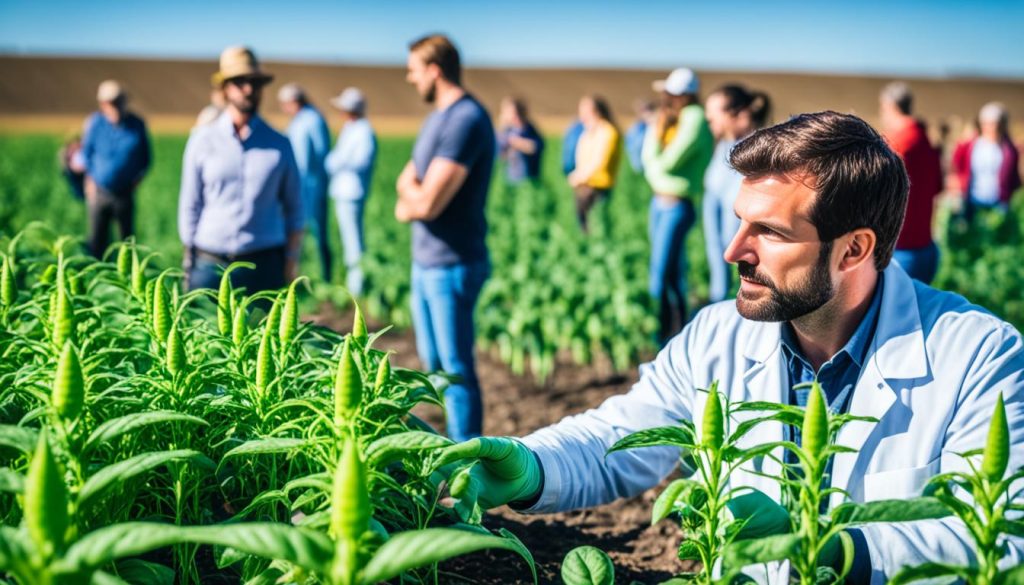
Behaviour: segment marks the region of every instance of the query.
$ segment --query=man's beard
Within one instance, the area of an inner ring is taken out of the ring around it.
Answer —
[[[436,101],[436,81],[430,83],[430,85],[422,95],[425,103],[432,104]]]
[[[260,96],[254,94],[247,97],[243,97],[231,101],[231,104],[240,112],[244,114],[250,115],[257,112],[260,104]]]
[[[808,277],[798,284],[794,291],[782,291],[766,276],[757,272],[756,267],[743,261],[738,262],[738,271],[742,278],[767,287],[769,294],[767,299],[744,299],[742,288],[738,293],[736,301],[737,310],[742,317],[753,321],[776,322],[791,321],[809,314],[819,309],[834,297],[835,292],[829,269],[832,242],[823,242],[819,256]]]

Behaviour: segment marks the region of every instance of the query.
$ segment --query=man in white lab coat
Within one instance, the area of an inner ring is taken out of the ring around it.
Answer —
[[[680,452],[667,447],[605,453],[622,436],[642,429],[692,420],[700,427],[706,394],[695,391],[716,381],[731,400],[804,404],[807,396],[791,389],[797,383],[819,379],[833,411],[878,418],[879,423],[855,422],[843,428],[837,442],[858,451],[834,456],[830,481],[857,502],[919,496],[926,481],[937,473],[966,468],[958,453],[983,447],[997,396],[1004,395],[1011,436],[1011,469],[1024,465],[1024,347],[1018,330],[959,296],[912,281],[891,259],[906,207],[908,182],[902,163],[873,129],[855,116],[824,112],[802,115],[758,132],[735,147],[730,162],[745,178],[734,208],[742,224],[724,257],[738,266],[742,284],[736,300],[715,304],[700,312],[640,373],[640,380],[629,393],[611,398],[599,407],[519,439],[489,438],[458,446],[453,453],[480,457],[471,473],[481,484],[481,504],[491,507],[508,503],[527,513],[553,512],[593,506],[638,493],[657,484],[677,466]],[[968,565],[974,556],[969,536],[959,520],[947,519],[868,525],[850,530],[856,548],[850,582],[882,583],[903,567],[931,561]],[[730,476],[732,486],[752,486],[778,499],[780,466],[767,457]],[[765,423],[744,438],[745,447],[800,436],[780,423]],[[1024,556],[1024,540],[1012,539],[1005,563],[1019,563]],[[784,575],[766,575],[768,581],[785,583]]]

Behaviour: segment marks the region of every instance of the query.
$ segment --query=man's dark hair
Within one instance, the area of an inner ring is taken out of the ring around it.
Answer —
[[[461,63],[458,51],[450,39],[444,35],[433,34],[418,39],[410,44],[409,48],[410,52],[417,53],[427,65],[436,64],[439,68],[444,78],[453,84],[461,86]]]
[[[746,178],[755,179],[771,176],[787,177],[792,180],[805,180],[818,193],[810,215],[822,242],[829,242],[855,229],[868,228],[874,231],[877,240],[874,253],[876,269],[882,270],[888,265],[903,223],[908,199],[909,181],[902,161],[871,126],[856,116],[827,111],[795,116],[786,122],[760,130],[738,144],[730,154],[730,165]]]

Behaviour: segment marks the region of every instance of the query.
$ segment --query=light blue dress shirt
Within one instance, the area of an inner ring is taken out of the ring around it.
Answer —
[[[327,176],[324,163],[330,149],[331,142],[329,129],[322,115],[312,106],[304,105],[293,118],[287,129],[287,134],[292,147],[300,176],[302,195],[308,211],[313,209],[312,205],[326,195],[327,185]]]
[[[377,140],[373,129],[366,117],[346,122],[333,149],[326,157],[326,170],[330,177],[329,192],[332,198],[339,200],[361,200],[368,194],[377,150]]]
[[[248,136],[243,142],[236,133],[230,115],[225,113],[211,124],[196,128],[188,140],[185,150],[179,199],[179,235],[184,246],[218,254],[233,255],[250,253],[285,245],[289,233],[303,229],[304,217],[298,170],[288,138],[269,127],[258,115],[250,119]]]

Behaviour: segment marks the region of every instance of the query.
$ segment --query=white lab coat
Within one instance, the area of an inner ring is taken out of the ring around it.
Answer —
[[[935,290],[911,279],[895,262],[887,268],[876,332],[854,391],[849,413],[879,418],[879,423],[852,422],[842,429],[837,442],[860,452],[835,455],[832,485],[845,489],[856,502],[919,496],[926,481],[937,473],[966,468],[957,453],[984,446],[996,397],[1003,392],[1011,435],[1011,469],[1024,465],[1024,347],[1018,330],[955,294]],[[654,447],[604,455],[616,440],[634,431],[690,419],[699,427],[707,394],[694,391],[716,381],[732,401],[763,400],[784,403],[788,400],[788,377],[780,344],[781,324],[748,321],[737,313],[734,300],[704,308],[651,362],[640,367],[640,380],[628,393],[607,399],[601,406],[531,434],[522,440],[538,454],[546,478],[539,502],[526,512],[562,511],[598,505],[652,488],[676,467],[680,453],[676,449]],[[870,551],[873,583],[882,583],[901,568],[935,560],[967,565],[974,556],[968,534],[959,520],[949,519],[866,525],[861,527]],[[768,458],[752,461],[731,476],[732,485],[752,486],[779,499],[780,489],[775,481],[749,472],[755,468],[769,476],[778,475],[779,465]],[[781,423],[765,423],[744,438],[745,447],[784,439]],[[1007,564],[1024,560],[1024,539],[1012,539]],[[785,567],[777,564],[758,580],[784,584]],[[832,506],[842,500],[836,493]]]

